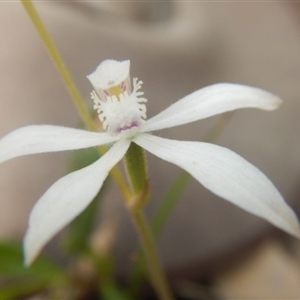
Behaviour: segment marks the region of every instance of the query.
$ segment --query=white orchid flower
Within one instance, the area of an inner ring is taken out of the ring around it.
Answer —
[[[50,125],[30,126],[18,129],[0,139],[0,163],[18,156],[37,153],[78,149],[113,143],[115,144],[97,161],[89,166],[69,174],[60,179],[51,186],[33,207],[29,219],[29,225],[24,240],[25,264],[30,265],[44,246],[52,237],[84,210],[97,194],[109,172],[123,158],[132,141],[156,156],[180,167],[188,172],[205,187],[215,194],[253,214],[265,219],[274,225],[295,236],[300,237],[298,220],[294,212],[287,204],[270,180],[254,166],[235,153],[225,148],[210,143],[172,140],[156,136],[149,133],[153,131],[193,122],[207,117],[241,108],[259,108],[265,110],[275,110],[282,102],[277,96],[257,88],[227,83],[216,84],[200,89],[178,101],[152,118],[146,121],[146,100],[140,90],[142,82],[134,78],[132,91],[129,78],[130,61],[105,60],[88,78],[96,90],[91,94],[106,133],[99,133]]]

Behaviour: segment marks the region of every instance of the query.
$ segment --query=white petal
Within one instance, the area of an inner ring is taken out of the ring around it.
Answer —
[[[188,172],[205,187],[212,192],[251,213],[267,220],[274,225],[295,236],[300,237],[299,224],[296,215],[284,200],[276,188],[266,176],[254,166],[235,153],[228,149],[212,144],[196,142],[175,141],[144,134],[135,137],[133,141],[150,152],[162,159],[177,165]]]
[[[64,127],[48,125],[34,125],[20,128],[4,136],[0,141],[0,163],[13,158],[24,155],[38,153],[59,151],[92,147],[93,146],[106,144],[117,140],[117,138],[111,136],[106,133],[100,133]]]
[[[282,102],[279,97],[263,90],[256,88],[236,84],[220,83],[221,84],[216,84],[200,89],[176,102],[162,112],[148,120],[144,130],[146,132],[167,128],[189,123],[228,111],[243,108],[257,108],[265,110],[275,110]]]
[[[50,239],[79,214],[80,214],[93,199],[100,189],[111,168],[125,155],[130,143],[128,140],[120,140],[103,156],[97,161],[91,165],[80,170],[74,172],[60,179],[50,187],[35,205],[31,212],[29,220],[29,225],[24,240],[25,264],[30,265],[44,246]]]

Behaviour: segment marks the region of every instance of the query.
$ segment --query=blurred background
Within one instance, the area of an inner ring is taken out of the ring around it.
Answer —
[[[294,209],[299,212],[300,178],[300,8],[299,4],[286,1],[276,2],[191,2],[186,1],[144,2],[106,2],[38,1],[35,5],[88,106],[92,105],[89,95],[92,89],[86,77],[104,59],[131,59],[131,75],[143,80],[149,118],[195,89],[218,82],[233,82],[259,87],[279,95],[285,101],[279,110],[271,113],[255,110],[238,110],[216,143],[230,148],[258,167],[271,179]],[[192,179],[172,212],[159,240],[159,253],[171,279],[181,295],[195,299],[205,299],[211,297],[223,297],[227,299],[300,299],[300,248],[299,242],[251,215],[213,195]],[[78,115],[55,69],[20,3],[16,2],[0,2],[0,137],[18,127],[33,124],[48,124],[77,127],[79,123]],[[22,238],[32,206],[48,187],[66,172],[68,152],[21,157],[1,165],[0,176],[0,238]],[[127,269],[130,255],[136,246],[135,234],[122,205],[119,193],[112,187],[105,197],[99,223],[103,225],[113,218],[121,225],[117,230],[117,238],[112,248],[120,274]],[[179,169],[148,155],[152,195],[147,208],[150,215]],[[160,136],[183,140],[202,140],[216,120],[213,118],[159,132]]]

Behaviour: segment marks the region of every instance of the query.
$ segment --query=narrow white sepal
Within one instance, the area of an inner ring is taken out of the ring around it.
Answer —
[[[143,131],[147,132],[167,128],[189,123],[215,115],[241,108],[257,108],[265,110],[275,110],[282,102],[278,96],[257,88],[237,84],[221,83],[205,87],[179,100],[158,114],[147,121]]]
[[[65,226],[84,210],[97,194],[109,172],[122,158],[130,145],[130,141],[121,139],[109,151],[96,162],[89,166],[69,174],[62,178],[52,185],[38,201],[33,208],[30,214],[29,221],[29,225],[24,240],[25,265],[30,265],[34,260],[48,241]]]
[[[13,158],[24,155],[38,153],[51,152],[86,148],[99,145],[102,145],[116,141],[118,137],[113,137],[106,133],[100,133],[58,126],[46,125],[34,125],[17,129],[0,139],[0,163]]]
[[[291,234],[299,238],[300,234],[298,219],[293,211],[284,200],[276,188],[266,176],[254,166],[238,155],[230,150],[213,144],[198,142],[190,142],[171,140],[158,137],[147,134],[140,134],[132,140],[150,152],[162,159],[179,166],[188,172],[205,187],[212,192],[251,213],[265,219],[274,225]]]

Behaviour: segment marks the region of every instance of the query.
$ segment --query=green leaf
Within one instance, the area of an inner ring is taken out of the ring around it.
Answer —
[[[16,297],[31,294],[44,289],[55,283],[60,283],[64,281],[66,277],[65,271],[52,262],[44,258],[38,258],[32,267],[26,268],[23,263],[23,256],[21,242],[4,241],[0,241],[0,299],[12,299]]]
[[[33,275],[45,278],[51,277],[54,275],[62,274],[64,271],[52,262],[44,258],[40,258],[36,260],[32,267],[28,268],[24,266],[23,261],[23,251],[22,246],[20,242],[4,241],[0,241],[0,275],[5,276],[12,276],[16,275],[20,276],[25,275]]]
[[[129,293],[121,289],[115,285],[113,284],[107,284],[101,288],[103,299],[108,300],[117,300],[115,299],[122,300],[133,300],[133,299],[129,294]]]

